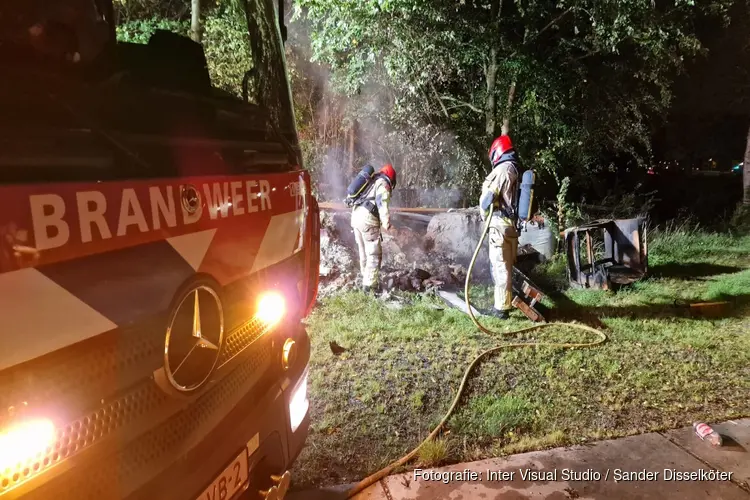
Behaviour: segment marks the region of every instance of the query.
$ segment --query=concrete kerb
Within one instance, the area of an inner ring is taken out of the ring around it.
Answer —
[[[361,500],[483,499],[523,500],[528,499],[562,500],[571,498],[596,500],[609,499],[641,499],[645,500],[698,499],[750,500],[750,418],[711,425],[724,436],[725,446],[714,448],[698,439],[690,427],[599,442],[590,445],[559,448],[437,468],[416,470],[391,476],[372,486],[355,498]],[[351,485],[320,490],[296,492],[287,497],[291,500],[330,500],[343,498],[343,494]]]

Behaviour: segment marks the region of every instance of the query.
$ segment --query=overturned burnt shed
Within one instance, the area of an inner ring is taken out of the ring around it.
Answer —
[[[582,288],[610,289],[635,282],[646,275],[648,265],[646,223],[644,218],[597,221],[565,230],[564,236],[569,278],[572,286]]]

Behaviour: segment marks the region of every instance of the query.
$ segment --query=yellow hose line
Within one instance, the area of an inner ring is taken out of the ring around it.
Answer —
[[[486,350],[474,358],[465,371],[459,387],[451,405],[440,422],[426,438],[415,448],[406,455],[359,482],[346,492],[346,499],[351,498],[390,474],[395,470],[411,461],[418,453],[422,446],[436,437],[454,412],[465,389],[473,369],[481,359],[488,355],[504,349],[523,347],[538,347],[542,346],[564,348],[585,348],[603,344],[607,339],[606,333],[584,324],[564,322],[545,323],[509,332],[496,332],[489,329],[480,324],[473,314],[469,299],[469,286],[471,274],[483,242],[488,232],[492,215],[491,208],[482,235],[474,253],[468,269],[465,284],[465,299],[468,312],[473,322],[482,332],[492,335],[516,335],[556,326],[565,326],[582,330],[597,336],[596,340],[589,342],[566,342],[562,343],[548,342],[522,342],[501,344]]]

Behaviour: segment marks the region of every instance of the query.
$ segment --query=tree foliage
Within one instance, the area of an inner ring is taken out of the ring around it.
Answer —
[[[689,59],[704,51],[695,33],[698,24],[709,18],[724,19],[731,0],[695,2],[686,0],[301,0],[296,2],[287,53],[295,100],[298,125],[307,166],[329,178],[350,177],[349,167],[373,158],[393,162],[399,170],[400,186],[456,188],[471,196],[487,170],[486,150],[492,137],[508,126],[525,164],[542,172],[542,180],[559,182],[569,176],[576,186],[596,172],[625,165],[631,168],[649,160],[651,131],[664,116],[670,101],[673,81]],[[213,84],[238,96],[243,74],[251,65],[244,22],[237,18],[238,0],[220,0],[203,6],[204,43]],[[165,0],[116,0],[120,40],[144,42],[156,28],[189,34],[190,2]],[[296,31],[309,31],[309,41],[293,36]]]
[[[604,160],[622,154],[639,161],[648,160],[652,125],[664,114],[670,102],[673,77],[683,69],[686,60],[703,51],[694,27],[706,16],[725,16],[730,0],[696,3],[689,0],[659,1],[641,0],[299,0],[295,16],[311,25],[312,59],[330,68],[333,89],[359,103],[351,114],[366,118],[389,132],[395,131],[429,150],[430,141],[419,140],[421,130],[453,131],[458,145],[473,153],[476,162],[505,120],[526,163],[558,179],[568,175],[577,176],[608,167]],[[427,173],[435,161],[421,162]]]

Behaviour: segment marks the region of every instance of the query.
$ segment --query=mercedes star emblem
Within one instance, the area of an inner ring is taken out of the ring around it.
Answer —
[[[182,205],[185,211],[189,214],[195,214],[201,206],[201,202],[200,195],[197,189],[192,185],[188,184],[181,187],[181,199]]]
[[[185,293],[171,316],[166,336],[164,358],[164,366],[167,379],[174,388],[182,392],[192,392],[203,386],[209,379],[217,363],[223,341],[223,310],[218,294],[209,286],[202,284],[194,287]]]

